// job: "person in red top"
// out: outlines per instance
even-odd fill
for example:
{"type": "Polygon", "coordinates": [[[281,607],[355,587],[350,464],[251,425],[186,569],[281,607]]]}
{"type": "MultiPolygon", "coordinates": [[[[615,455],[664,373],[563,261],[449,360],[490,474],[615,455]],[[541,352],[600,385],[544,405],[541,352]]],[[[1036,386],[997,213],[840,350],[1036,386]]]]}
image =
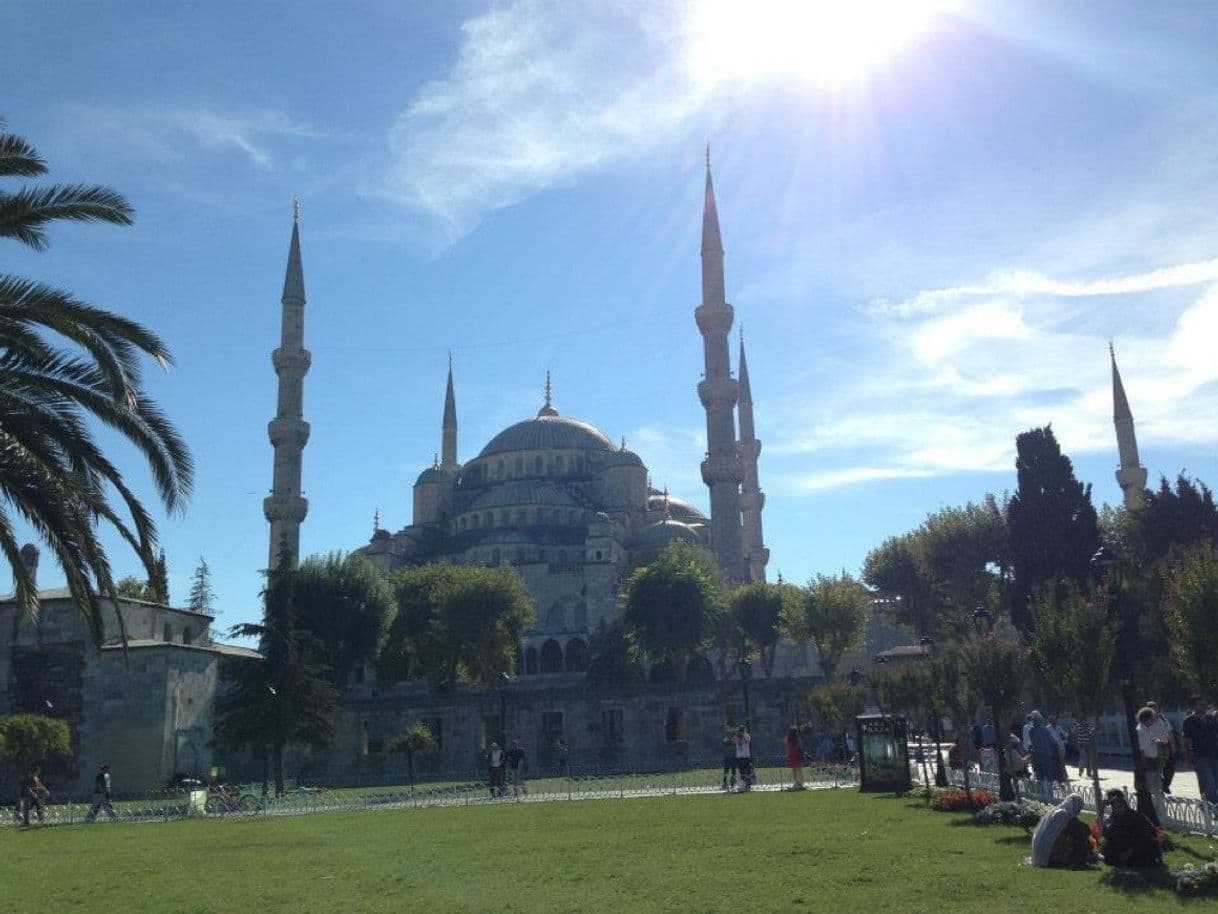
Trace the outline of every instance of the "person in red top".
{"type": "Polygon", "coordinates": [[[796,729],[790,727],[786,739],[786,764],[791,769],[793,778],[792,790],[805,790],[805,773],[806,761],[802,744],[796,729]]]}

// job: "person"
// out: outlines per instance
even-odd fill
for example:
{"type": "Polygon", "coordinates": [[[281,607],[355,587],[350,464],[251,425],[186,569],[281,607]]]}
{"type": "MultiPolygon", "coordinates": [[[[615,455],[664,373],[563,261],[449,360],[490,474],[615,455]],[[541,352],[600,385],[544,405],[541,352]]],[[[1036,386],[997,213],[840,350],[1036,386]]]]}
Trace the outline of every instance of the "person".
{"type": "Polygon", "coordinates": [[[805,790],[805,775],[806,761],[802,744],[797,729],[793,727],[788,732],[785,743],[786,749],[786,764],[792,770],[793,783],[792,790],[805,790]]]}
{"type": "Polygon", "coordinates": [[[844,744],[847,760],[851,764],[857,766],[858,762],[857,751],[857,747],[854,734],[848,730],[844,732],[844,744]]]}
{"type": "Polygon", "coordinates": [[[1101,823],[1104,837],[1103,861],[1110,866],[1131,867],[1149,867],[1162,865],[1162,854],[1156,830],[1148,818],[1140,812],[1130,808],[1123,792],[1118,789],[1108,790],[1103,807],[1112,811],[1101,823]]]}
{"type": "Polygon", "coordinates": [[[511,776],[513,796],[527,795],[527,784],[525,780],[526,764],[526,756],[519,739],[515,739],[506,754],[506,760],[511,776]]]}
{"type": "Polygon", "coordinates": [[[28,771],[19,788],[18,815],[25,826],[30,826],[30,809],[34,809],[39,822],[44,821],[44,811],[45,799],[49,792],[40,778],[40,769],[36,766],[28,771]]]}
{"type": "Polygon", "coordinates": [[[738,728],[733,738],[736,759],[739,770],[741,783],[741,791],[746,792],[750,790],[753,782],[753,772],[751,752],[751,736],[746,726],[741,724],[738,728]]]}
{"type": "Polygon", "coordinates": [[[997,749],[998,745],[998,732],[993,718],[987,717],[982,727],[982,738],[980,744],[982,748],[997,749]]]}
{"type": "Polygon", "coordinates": [[[1097,862],[1091,846],[1089,829],[1078,817],[1084,806],[1082,796],[1072,793],[1053,809],[1042,817],[1033,834],[1031,862],[1034,866],[1049,867],[1079,866],[1097,862]]]}
{"type": "Polygon", "coordinates": [[[1218,718],[1209,710],[1207,701],[1198,694],[1190,699],[1192,710],[1182,723],[1185,760],[1195,771],[1201,796],[1211,803],[1218,803],[1218,718]]]}
{"type": "Polygon", "coordinates": [[[953,742],[949,748],[948,753],[948,764],[949,768],[955,771],[964,769],[965,765],[964,752],[962,747],[959,742],[953,742]]]}
{"type": "Polygon", "coordinates": [[[104,764],[99,766],[94,782],[91,808],[85,819],[86,822],[94,822],[99,811],[104,810],[112,821],[117,818],[111,803],[112,789],[111,769],[109,765],[104,764]]]}
{"type": "Polygon", "coordinates": [[[737,759],[736,746],[733,732],[729,729],[723,740],[723,768],[722,789],[726,791],[735,789],[739,768],[737,759]]]}
{"type": "Polygon", "coordinates": [[[981,758],[980,754],[984,744],[984,731],[981,723],[973,723],[970,730],[972,746],[973,761],[980,764],[981,758]]]}
{"type": "Polygon", "coordinates": [[[1028,775],[1028,767],[1032,757],[1024,748],[1018,725],[1012,725],[1009,741],[1007,758],[1012,778],[1021,778],[1026,779],[1028,775]]]}
{"type": "Polygon", "coordinates": [[[1142,772],[1147,791],[1150,795],[1157,824],[1162,824],[1166,817],[1166,809],[1162,781],[1162,773],[1163,761],[1171,750],[1170,735],[1167,726],[1151,707],[1142,707],[1137,716],[1138,722],[1136,729],[1139,748],[1143,758],[1142,772]]]}
{"type": "Polygon", "coordinates": [[[1092,765],[1090,753],[1090,748],[1094,738],[1094,722],[1087,720],[1079,720],[1073,726],[1070,732],[1078,751],[1078,776],[1094,777],[1096,773],[1092,765]]]}
{"type": "Polygon", "coordinates": [[[1024,730],[1024,749],[1031,754],[1034,778],[1039,781],[1052,781],[1054,753],[1056,746],[1055,740],[1045,722],[1043,715],[1037,710],[1028,715],[1028,722],[1024,730]]]}
{"type": "Polygon", "coordinates": [[[1054,743],[1054,758],[1052,764],[1052,780],[1059,783],[1068,783],[1069,779],[1066,767],[1068,736],[1065,730],[1058,722],[1058,714],[1054,713],[1049,716],[1046,727],[1054,743]]]}
{"type": "Polygon", "coordinates": [[[1176,756],[1180,749],[1180,740],[1174,725],[1168,716],[1160,712],[1157,702],[1147,700],[1146,705],[1155,711],[1157,721],[1163,731],[1167,734],[1169,741],[1168,752],[1162,757],[1162,784],[1164,794],[1170,795],[1172,782],[1176,768],[1176,756]]]}
{"type": "Polygon", "coordinates": [[[489,789],[491,798],[504,796],[506,792],[505,779],[505,754],[497,742],[492,740],[487,758],[489,777],[489,789]]]}
{"type": "Polygon", "coordinates": [[[558,768],[560,776],[566,777],[570,777],[569,760],[569,748],[564,738],[560,737],[558,741],[558,768]]]}

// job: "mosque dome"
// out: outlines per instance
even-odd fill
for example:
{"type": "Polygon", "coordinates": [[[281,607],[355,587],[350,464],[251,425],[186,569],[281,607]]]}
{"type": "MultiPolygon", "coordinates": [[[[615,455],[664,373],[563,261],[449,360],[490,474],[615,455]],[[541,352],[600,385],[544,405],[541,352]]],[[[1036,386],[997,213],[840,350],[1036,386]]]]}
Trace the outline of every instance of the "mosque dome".
{"type": "Polygon", "coordinates": [[[519,451],[573,449],[615,452],[617,448],[611,440],[592,425],[579,420],[559,415],[543,413],[533,418],[519,422],[500,432],[484,447],[479,456],[484,457],[503,453],[519,451]]]}
{"type": "Polygon", "coordinates": [[[685,500],[654,490],[650,490],[648,497],[647,507],[649,511],[664,511],[666,501],[669,513],[674,520],[689,524],[704,524],[708,522],[708,518],[693,504],[685,500]]]}
{"type": "Polygon", "coordinates": [[[575,507],[577,503],[569,494],[553,486],[533,480],[515,480],[496,485],[480,495],[470,506],[470,510],[477,511],[487,509],[533,505],[575,507]]]}
{"type": "Polygon", "coordinates": [[[416,485],[424,484],[434,482],[450,481],[452,475],[447,473],[438,466],[427,467],[416,479],[416,485]]]}
{"type": "Polygon", "coordinates": [[[675,540],[682,540],[688,543],[695,544],[699,542],[698,532],[691,526],[673,519],[665,519],[643,529],[635,539],[634,547],[640,549],[660,548],[675,540]]]}

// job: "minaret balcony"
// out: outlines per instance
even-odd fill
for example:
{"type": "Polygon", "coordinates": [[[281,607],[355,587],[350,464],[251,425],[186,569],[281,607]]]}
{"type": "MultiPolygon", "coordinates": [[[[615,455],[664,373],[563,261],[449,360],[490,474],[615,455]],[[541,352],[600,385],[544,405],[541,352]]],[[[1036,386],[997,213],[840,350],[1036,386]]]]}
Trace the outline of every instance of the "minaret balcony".
{"type": "Polygon", "coordinates": [[[698,327],[703,335],[720,334],[726,336],[731,329],[734,319],[734,309],[730,304],[724,303],[706,304],[698,306],[695,310],[695,319],[698,327]]]}
{"type": "Polygon", "coordinates": [[[704,483],[709,486],[725,483],[733,483],[738,485],[742,479],[742,472],[739,460],[733,455],[713,455],[706,458],[701,464],[701,472],[704,483]]]}
{"type": "Polygon", "coordinates": [[[278,375],[297,375],[302,376],[307,373],[311,365],[311,354],[307,349],[286,348],[280,347],[274,350],[272,354],[273,367],[278,375]]]}
{"type": "Polygon", "coordinates": [[[698,383],[698,394],[704,408],[731,408],[735,406],[738,395],[738,383],[735,378],[725,377],[721,378],[707,378],[698,383]]]}
{"type": "Polygon", "coordinates": [[[310,423],[298,418],[288,417],[278,417],[268,422],[268,436],[273,447],[288,446],[303,448],[309,439],[310,433],[310,423]]]}
{"type": "Polygon", "coordinates": [[[297,495],[279,495],[273,494],[264,500],[264,515],[270,523],[282,522],[302,523],[307,514],[308,502],[304,497],[297,495]]]}

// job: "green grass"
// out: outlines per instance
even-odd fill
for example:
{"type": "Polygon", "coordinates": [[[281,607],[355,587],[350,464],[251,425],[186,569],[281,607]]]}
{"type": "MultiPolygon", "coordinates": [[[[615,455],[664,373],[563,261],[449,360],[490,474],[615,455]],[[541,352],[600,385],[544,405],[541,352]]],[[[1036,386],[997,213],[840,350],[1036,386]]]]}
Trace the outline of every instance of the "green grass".
{"type": "MultiPolygon", "coordinates": [[[[966,816],[929,812],[914,801],[844,790],[480,806],[136,825],[99,825],[0,831],[0,912],[327,912],[608,912],[657,911],[761,914],[780,911],[1007,912],[1155,912],[1180,908],[1166,877],[1102,871],[1049,871],[1020,866],[1029,842],[1020,829],[972,826],[966,816]]],[[[1169,862],[1195,860],[1207,850],[1203,839],[1181,839],[1169,862]]]]}

